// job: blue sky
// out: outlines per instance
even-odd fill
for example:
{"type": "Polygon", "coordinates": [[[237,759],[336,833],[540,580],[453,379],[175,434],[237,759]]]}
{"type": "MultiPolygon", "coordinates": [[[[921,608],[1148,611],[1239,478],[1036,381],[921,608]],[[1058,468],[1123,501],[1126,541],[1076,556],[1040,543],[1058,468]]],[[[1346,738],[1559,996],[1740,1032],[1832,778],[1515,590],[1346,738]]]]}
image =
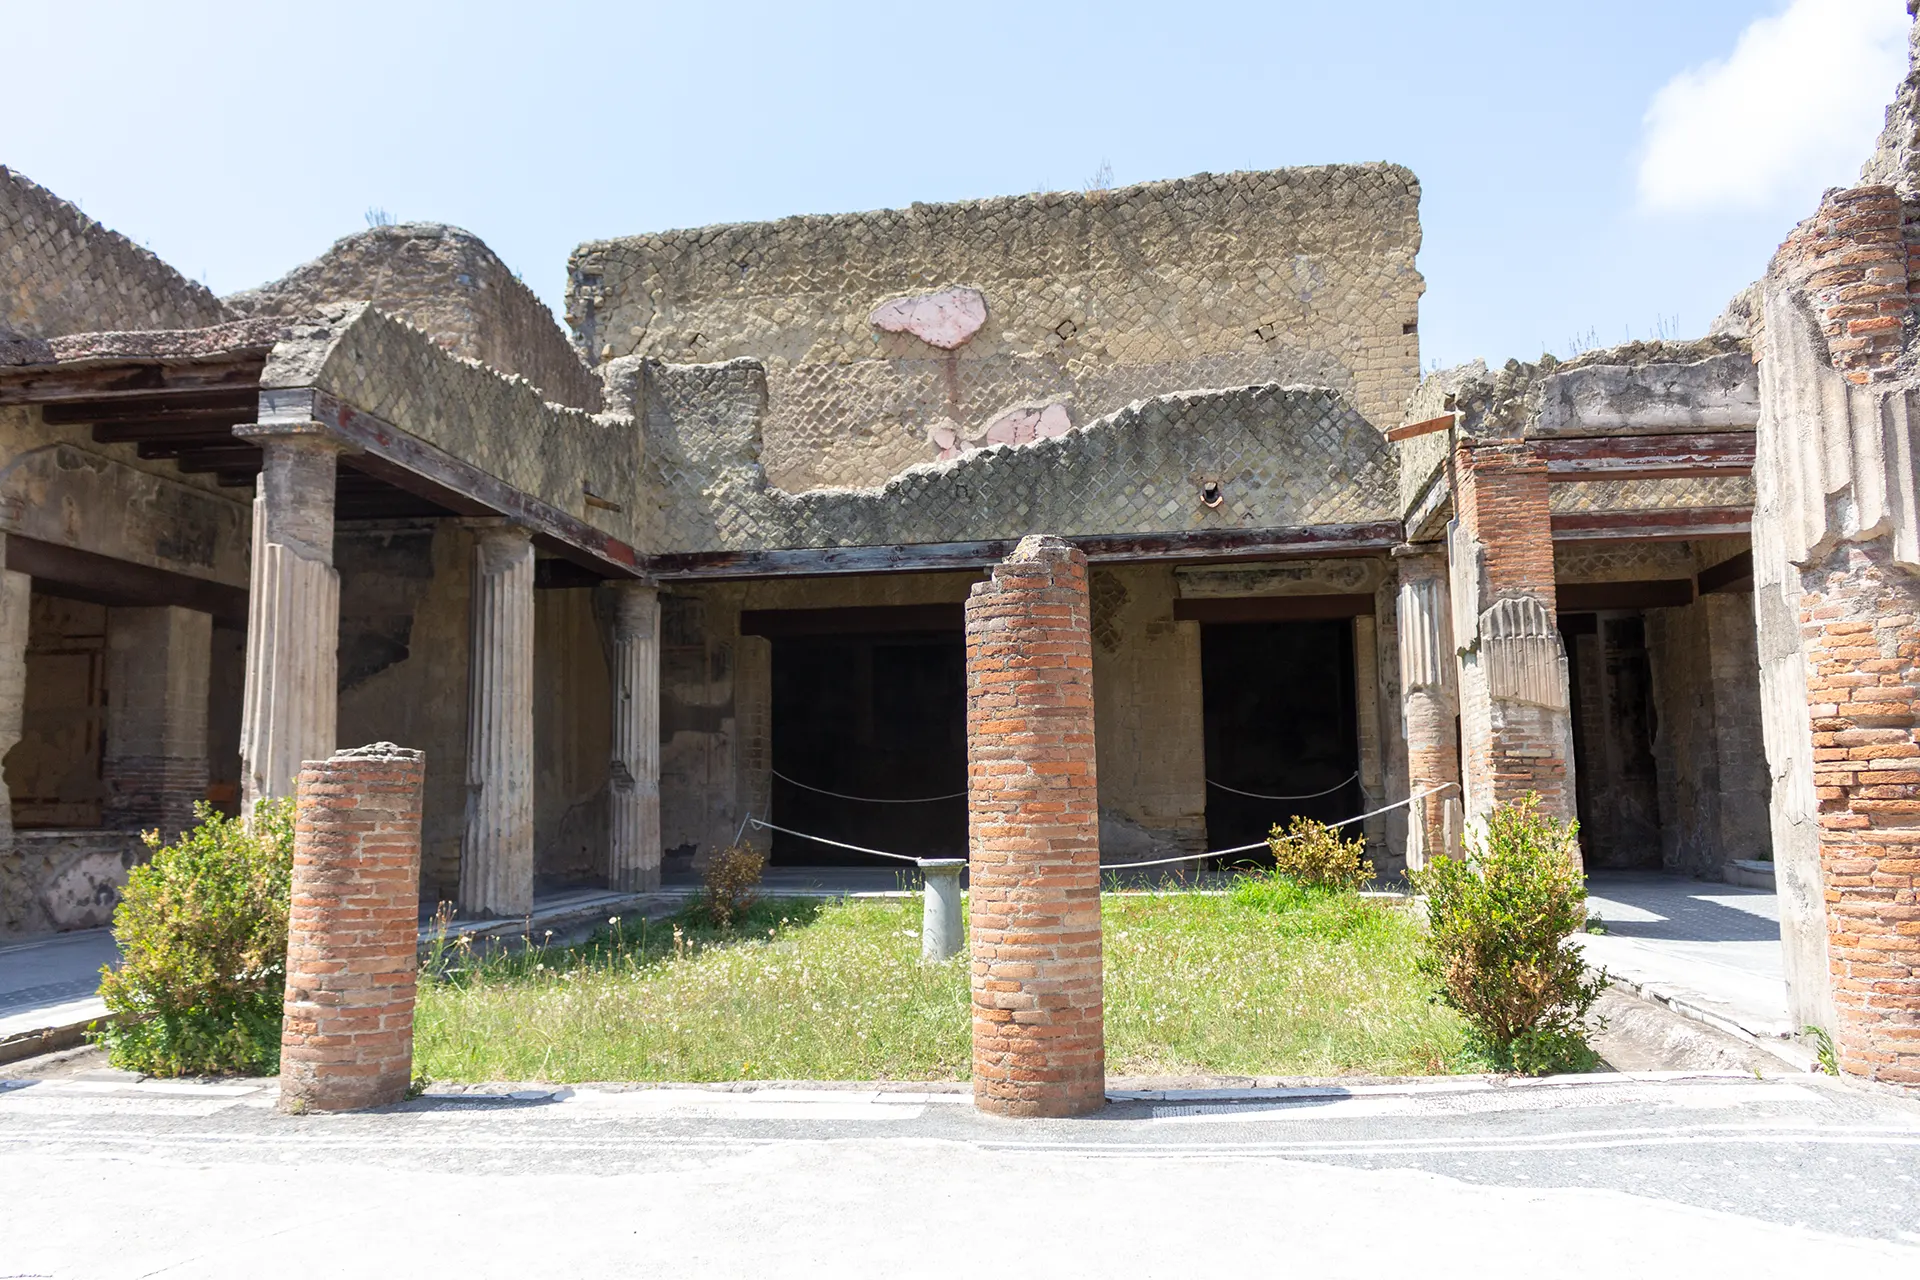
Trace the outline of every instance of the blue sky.
{"type": "Polygon", "coordinates": [[[1106,161],[1117,184],[1203,172],[1383,158],[1409,165],[1423,181],[1423,355],[1430,366],[1483,355],[1493,362],[1633,336],[1700,333],[1828,186],[1852,181],[1905,64],[1902,0],[1616,0],[1608,5],[1378,0],[1064,4],[745,4],[563,3],[50,4],[0,0],[9,55],[0,158],[222,293],[272,279],[363,225],[368,207],[474,230],[558,310],[568,250],[583,239],[685,226],[1084,186],[1106,161]]]}

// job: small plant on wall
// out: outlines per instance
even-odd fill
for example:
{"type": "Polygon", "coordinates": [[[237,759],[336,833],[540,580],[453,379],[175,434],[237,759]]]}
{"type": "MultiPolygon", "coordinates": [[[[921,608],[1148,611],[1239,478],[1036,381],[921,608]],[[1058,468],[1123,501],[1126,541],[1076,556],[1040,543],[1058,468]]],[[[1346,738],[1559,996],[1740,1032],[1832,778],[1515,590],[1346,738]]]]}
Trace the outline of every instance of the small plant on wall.
{"type": "Polygon", "coordinates": [[[1409,875],[1428,901],[1429,935],[1421,970],[1439,983],[1438,998],[1462,1014],[1489,1057],[1502,1068],[1533,1074],[1591,1068],[1597,1059],[1586,1042],[1585,1018],[1608,983],[1605,973],[1590,974],[1578,949],[1569,941],[1585,924],[1585,883],[1573,849],[1578,824],[1558,822],[1537,812],[1537,796],[1495,810],[1463,860],[1439,858],[1409,875]]]}
{"type": "Polygon", "coordinates": [[[92,1033],[116,1067],[161,1076],[208,1073],[270,1074],[278,1070],[293,856],[293,802],[268,800],[257,807],[252,828],[201,803],[194,811],[199,824],[168,846],[148,832],[152,860],[133,870],[114,916],[113,930],[123,956],[119,969],[104,969],[100,991],[112,1018],[92,1033]]]}

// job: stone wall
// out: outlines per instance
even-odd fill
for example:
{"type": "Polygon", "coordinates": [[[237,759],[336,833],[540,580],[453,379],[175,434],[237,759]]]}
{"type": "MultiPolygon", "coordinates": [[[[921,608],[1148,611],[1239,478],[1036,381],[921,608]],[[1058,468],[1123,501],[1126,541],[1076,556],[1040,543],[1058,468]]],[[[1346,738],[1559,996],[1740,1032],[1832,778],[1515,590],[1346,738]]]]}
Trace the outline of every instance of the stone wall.
{"type": "Polygon", "coordinates": [[[18,173],[0,166],[0,352],[11,335],[38,338],[93,331],[195,328],[219,323],[232,317],[219,299],[203,286],[188,279],[149,252],[18,173]]]}
{"type": "Polygon", "coordinates": [[[365,301],[421,330],[445,351],[531,382],[548,401],[596,412],[601,406],[600,380],[579,358],[546,306],[477,236],[458,228],[430,222],[376,227],[341,239],[325,254],[276,281],[229,296],[225,305],[244,316],[301,317],[338,303],[365,301]]]}
{"type": "Polygon", "coordinates": [[[568,321],[595,363],[635,355],[684,364],[752,357],[766,365],[768,400],[764,464],[771,484],[790,491],[879,484],[906,467],[985,442],[1018,440],[1109,415],[1134,400],[1188,389],[1297,382],[1342,390],[1371,422],[1390,427],[1418,381],[1418,183],[1405,168],[1376,164],[1213,175],[1086,193],[1053,193],[664,233],[583,244],[570,259],[568,321]]]}
{"type": "Polygon", "coordinates": [[[767,409],[767,378],[758,363],[742,360],[715,366],[644,365],[614,372],[636,388],[615,394],[615,405],[636,399],[644,412],[645,511],[637,513],[644,547],[660,551],[875,545],[1015,538],[1040,528],[1062,535],[1283,527],[1393,519],[1395,512],[1396,461],[1385,439],[1342,395],[1319,389],[1269,386],[1176,394],[1139,402],[1056,438],[992,447],[947,461],[914,465],[879,488],[791,493],[770,487],[761,459],[762,414],[767,409]],[[1208,479],[1219,483],[1223,501],[1208,508],[1200,494],[1208,479]]]}
{"type": "Polygon", "coordinates": [[[94,830],[20,830],[13,833],[11,850],[0,852],[0,940],[51,932],[104,927],[109,924],[130,870],[145,857],[146,850],[136,833],[94,830]]]}

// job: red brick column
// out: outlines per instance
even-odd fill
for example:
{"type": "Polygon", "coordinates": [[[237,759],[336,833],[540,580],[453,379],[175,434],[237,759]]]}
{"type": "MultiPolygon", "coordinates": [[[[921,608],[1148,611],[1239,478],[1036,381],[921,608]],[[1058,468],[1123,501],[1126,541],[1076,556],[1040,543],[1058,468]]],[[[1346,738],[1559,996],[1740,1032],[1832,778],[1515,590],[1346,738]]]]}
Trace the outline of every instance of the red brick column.
{"type": "Polygon", "coordinates": [[[294,1111],[340,1111],[389,1104],[403,1099],[412,1079],[412,1034],[416,972],[423,753],[379,742],[304,764],[297,781],[297,812],[281,1069],[281,1108],[294,1111]]]}
{"type": "Polygon", "coordinates": [[[1806,651],[1833,1004],[1838,1021],[1833,1036],[1841,1068],[1850,1073],[1909,1086],[1920,1086],[1920,745],[1916,698],[1920,698],[1920,583],[1890,563],[1885,542],[1840,545],[1819,568],[1803,573],[1802,620],[1806,651]]]}
{"type": "Polygon", "coordinates": [[[1098,823],[1091,644],[1085,556],[1058,538],[1027,537],[989,579],[975,586],[966,607],[974,1098],[980,1110],[1011,1116],[1071,1116],[1099,1110],[1105,1097],[1098,823]]]}
{"type": "Polygon", "coordinates": [[[1568,820],[1575,815],[1570,706],[1565,651],[1557,630],[1555,575],[1547,467],[1523,439],[1461,439],[1453,459],[1457,526],[1451,549],[1456,644],[1463,650],[1460,690],[1463,783],[1468,817],[1476,818],[1531,793],[1540,796],[1542,813],[1568,820]]]}

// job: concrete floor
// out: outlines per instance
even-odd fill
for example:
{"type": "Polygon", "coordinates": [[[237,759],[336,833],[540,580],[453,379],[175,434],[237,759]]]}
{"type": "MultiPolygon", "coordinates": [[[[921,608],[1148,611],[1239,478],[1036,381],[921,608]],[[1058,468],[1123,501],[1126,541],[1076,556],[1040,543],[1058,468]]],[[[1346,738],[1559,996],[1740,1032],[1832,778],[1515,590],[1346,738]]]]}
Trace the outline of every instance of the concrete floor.
{"type": "Polygon", "coordinates": [[[1101,1115],[1075,1121],[1012,1122],[977,1115],[964,1093],[869,1086],[845,1089],[557,1089],[435,1094],[384,1112],[335,1117],[281,1117],[270,1083],[139,1082],[104,1071],[66,1079],[0,1082],[0,1168],[6,1169],[0,1274],[101,1278],[163,1275],[304,1277],[412,1272],[469,1276],[1289,1276],[1683,1276],[1909,1278],[1920,1273],[1920,1105],[1826,1080],[1645,1077],[1514,1083],[1476,1078],[1229,1096],[1199,1092],[1117,1096],[1101,1115]]]}

